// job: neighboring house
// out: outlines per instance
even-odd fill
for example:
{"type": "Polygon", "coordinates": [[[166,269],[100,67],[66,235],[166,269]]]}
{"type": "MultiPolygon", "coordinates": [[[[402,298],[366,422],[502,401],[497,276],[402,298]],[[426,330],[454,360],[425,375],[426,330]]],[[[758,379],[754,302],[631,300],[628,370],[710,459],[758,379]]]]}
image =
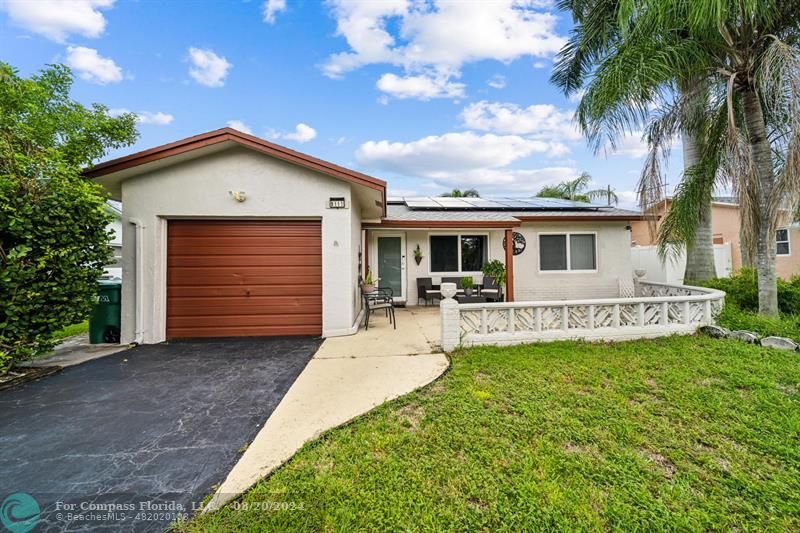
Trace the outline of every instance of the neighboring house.
{"type": "Polygon", "coordinates": [[[107,278],[121,278],[122,274],[122,206],[120,202],[112,200],[106,202],[106,210],[115,217],[107,226],[107,230],[113,233],[109,246],[112,250],[113,256],[113,262],[107,265],[105,269],[107,278]]]}
{"type": "Polygon", "coordinates": [[[636,212],[553,199],[509,200],[419,198],[386,200],[386,182],[228,128],[224,128],[107,162],[86,171],[86,175],[104,185],[114,199],[123,201],[123,248],[122,341],[152,343],[179,337],[262,335],[346,335],[357,331],[361,315],[360,277],[371,267],[383,284],[395,287],[397,303],[417,304],[416,278],[470,275],[480,282],[482,264],[490,259],[504,260],[509,273],[506,291],[508,300],[613,297],[631,293],[630,224],[642,216],[636,212]],[[503,244],[505,238],[526,246],[517,257],[503,244]],[[414,249],[419,245],[423,258],[418,266],[414,260],[414,249]]]}
{"type": "MultiPolygon", "coordinates": [[[[730,244],[731,252],[731,267],[734,272],[742,267],[742,260],[740,240],[740,222],[739,207],[735,197],[716,197],[712,203],[712,225],[713,241],[715,245],[724,244],[730,244]]],[[[800,249],[794,243],[800,244],[800,227],[795,223],[776,230],[776,265],[777,275],[782,278],[788,278],[800,272],[800,249]]],[[[655,238],[651,234],[648,222],[644,219],[632,223],[632,241],[634,245],[646,246],[655,244],[655,238]]],[[[653,210],[658,219],[662,218],[671,205],[672,201],[669,197],[653,210]]]]}

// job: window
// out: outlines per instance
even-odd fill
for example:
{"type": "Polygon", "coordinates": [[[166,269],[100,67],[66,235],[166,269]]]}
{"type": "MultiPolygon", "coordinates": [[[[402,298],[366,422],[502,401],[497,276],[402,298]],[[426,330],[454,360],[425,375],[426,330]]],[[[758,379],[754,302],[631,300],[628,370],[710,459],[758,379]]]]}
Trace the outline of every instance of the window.
{"type": "Polygon", "coordinates": [[[481,270],[486,261],[486,252],[487,244],[485,235],[477,235],[473,236],[461,236],[461,271],[466,272],[476,272],[481,270]]]}
{"type": "Polygon", "coordinates": [[[479,272],[487,261],[488,240],[486,235],[431,235],[430,240],[430,272],[479,272]]]}
{"type": "Polygon", "coordinates": [[[458,236],[430,236],[431,260],[431,272],[454,272],[458,270],[458,236]]]}
{"type": "Polygon", "coordinates": [[[776,230],[776,251],[777,255],[789,255],[791,254],[790,250],[789,233],[787,228],[776,230]]]}
{"type": "Polygon", "coordinates": [[[539,234],[540,271],[591,271],[596,270],[596,234],[539,234]]]}

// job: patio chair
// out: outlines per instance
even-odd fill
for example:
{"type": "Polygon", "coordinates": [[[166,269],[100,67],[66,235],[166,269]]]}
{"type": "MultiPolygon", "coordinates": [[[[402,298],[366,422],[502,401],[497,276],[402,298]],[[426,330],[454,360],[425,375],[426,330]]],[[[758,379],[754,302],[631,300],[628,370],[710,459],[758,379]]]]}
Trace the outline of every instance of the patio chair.
{"type": "Polygon", "coordinates": [[[433,288],[432,278],[417,278],[418,303],[420,299],[424,300],[427,306],[429,300],[433,301],[437,299],[441,301],[441,290],[433,288]]]}
{"type": "MultiPolygon", "coordinates": [[[[382,309],[385,310],[386,314],[389,318],[390,322],[393,326],[393,329],[396,329],[396,323],[394,307],[391,301],[391,298],[387,296],[376,296],[375,293],[362,293],[365,312],[365,330],[369,330],[369,320],[370,316],[374,311],[382,309]]],[[[381,290],[376,288],[376,292],[381,290]]]]}
{"type": "Polygon", "coordinates": [[[480,295],[487,298],[487,300],[500,301],[502,294],[502,289],[499,284],[495,283],[494,277],[490,276],[483,276],[483,285],[481,290],[480,295]]]}
{"type": "MultiPolygon", "coordinates": [[[[373,292],[365,294],[369,294],[371,298],[378,299],[388,299],[389,303],[393,302],[394,295],[392,287],[382,287],[376,286],[373,292]]],[[[360,274],[358,277],[358,283],[361,290],[364,295],[364,286],[365,284],[362,276],[360,274]]]]}

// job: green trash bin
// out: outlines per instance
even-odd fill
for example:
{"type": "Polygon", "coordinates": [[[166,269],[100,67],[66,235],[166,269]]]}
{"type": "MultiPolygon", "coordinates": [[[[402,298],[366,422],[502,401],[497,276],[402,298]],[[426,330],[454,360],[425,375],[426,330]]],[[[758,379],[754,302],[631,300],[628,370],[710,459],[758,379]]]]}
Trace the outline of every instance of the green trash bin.
{"type": "Polygon", "coordinates": [[[121,313],[121,280],[100,280],[96,302],[89,321],[89,339],[91,344],[108,343],[119,343],[120,339],[121,313]]]}

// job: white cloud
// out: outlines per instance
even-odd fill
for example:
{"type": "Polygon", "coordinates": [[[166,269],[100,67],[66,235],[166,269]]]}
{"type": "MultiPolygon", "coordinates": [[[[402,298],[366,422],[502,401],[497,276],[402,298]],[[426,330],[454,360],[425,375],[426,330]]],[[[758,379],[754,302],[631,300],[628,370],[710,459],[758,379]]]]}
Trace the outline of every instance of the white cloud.
{"type": "Polygon", "coordinates": [[[573,178],[579,174],[578,168],[570,166],[554,166],[534,169],[479,169],[456,174],[451,174],[440,176],[435,179],[435,183],[449,188],[454,187],[476,187],[483,195],[508,196],[533,195],[546,185],[552,185],[573,178]]]}
{"type": "Polygon", "coordinates": [[[543,69],[548,67],[549,65],[550,64],[544,61],[535,61],[531,66],[535,69],[543,69]]]}
{"type": "Polygon", "coordinates": [[[167,125],[173,122],[174,118],[173,115],[161,112],[152,112],[145,111],[137,113],[137,121],[143,124],[162,125],[167,125]]]}
{"type": "Polygon", "coordinates": [[[400,99],[415,98],[425,101],[434,98],[452,98],[464,96],[464,84],[449,82],[446,76],[411,75],[402,77],[391,73],[386,73],[376,83],[377,88],[383,92],[400,99]]]}
{"type": "Polygon", "coordinates": [[[112,59],[103,57],[94,49],[80,46],[68,46],[67,51],[66,64],[75,71],[83,79],[95,83],[103,85],[110,83],[116,83],[122,81],[123,77],[122,69],[116,65],[112,59]]]}
{"type": "Polygon", "coordinates": [[[461,117],[465,125],[470,128],[485,131],[491,131],[504,134],[527,135],[535,138],[561,140],[579,140],[582,136],[574,123],[572,111],[563,111],[550,104],[535,104],[524,108],[512,103],[504,103],[481,101],[469,105],[463,110],[461,117]]]}
{"type": "Polygon", "coordinates": [[[247,134],[252,134],[252,129],[244,122],[240,120],[231,120],[225,123],[229,127],[237,130],[247,134]]]}
{"type": "Polygon", "coordinates": [[[387,191],[387,197],[410,197],[419,196],[419,194],[416,190],[412,189],[398,188],[389,188],[387,191]]]}
{"type": "Polygon", "coordinates": [[[646,142],[643,138],[643,132],[639,131],[635,131],[624,136],[616,141],[616,148],[607,143],[605,150],[608,155],[628,157],[634,159],[643,158],[648,152],[648,147],[646,142]]]}
{"type": "Polygon", "coordinates": [[[276,20],[276,16],[277,14],[286,10],[286,0],[265,0],[263,7],[263,20],[270,24],[274,24],[276,20]]]}
{"type": "Polygon", "coordinates": [[[304,123],[298,123],[295,128],[295,131],[290,133],[283,133],[273,130],[267,133],[267,136],[273,139],[284,139],[294,141],[300,143],[304,143],[314,139],[317,135],[317,131],[312,127],[304,123]]]}
{"type": "MultiPolygon", "coordinates": [[[[556,33],[557,16],[542,10],[543,4],[534,0],[502,0],[474,2],[443,0],[428,2],[411,2],[404,0],[387,0],[380,2],[368,0],[332,0],[332,12],[337,22],[337,34],[346,39],[350,50],[331,55],[322,68],[327,76],[336,78],[368,64],[390,64],[403,68],[406,77],[417,76],[421,73],[435,72],[443,80],[440,84],[447,84],[451,77],[458,78],[462,66],[467,63],[485,60],[495,60],[507,63],[523,56],[549,58],[559,51],[566,40],[556,33]]],[[[459,91],[455,91],[451,97],[457,97],[459,91]]]]}
{"type": "Polygon", "coordinates": [[[210,49],[202,49],[191,47],[189,50],[189,58],[192,64],[189,72],[192,78],[202,85],[209,87],[222,87],[224,84],[229,71],[233,65],[224,57],[218,55],[210,49]]]}
{"type": "Polygon", "coordinates": [[[619,200],[618,206],[622,208],[627,209],[638,210],[640,207],[638,201],[638,195],[636,191],[630,190],[625,191],[617,191],[618,200],[619,200]]]}
{"type": "Polygon", "coordinates": [[[500,136],[492,134],[479,135],[472,132],[459,132],[435,136],[430,136],[411,142],[368,141],[360,146],[356,153],[356,159],[363,165],[390,171],[409,176],[422,176],[438,178],[471,171],[481,171],[504,167],[519,159],[535,153],[554,155],[561,155],[568,150],[563,144],[528,139],[515,135],[500,136]]]}
{"type": "Polygon", "coordinates": [[[315,129],[303,123],[300,123],[296,125],[295,131],[296,132],[284,135],[284,138],[298,142],[302,143],[307,142],[313,139],[318,135],[315,129]]]}
{"type": "Polygon", "coordinates": [[[507,83],[505,76],[498,74],[493,76],[487,81],[487,85],[493,88],[498,89],[502,89],[506,87],[507,83]]]}
{"type": "Polygon", "coordinates": [[[569,101],[575,103],[580,103],[586,91],[585,89],[579,89],[579,90],[575,92],[569,96],[569,101]]]}
{"type": "Polygon", "coordinates": [[[173,115],[161,112],[151,112],[147,111],[133,112],[124,108],[109,109],[109,114],[113,116],[117,116],[128,113],[134,113],[136,116],[136,121],[141,124],[158,125],[168,125],[172,123],[174,119],[173,115]]]}
{"type": "Polygon", "coordinates": [[[86,37],[95,38],[100,36],[105,29],[106,21],[100,10],[113,7],[114,0],[0,0],[0,9],[5,10],[14,24],[58,42],[64,42],[70,34],[77,34],[86,37]]]}

